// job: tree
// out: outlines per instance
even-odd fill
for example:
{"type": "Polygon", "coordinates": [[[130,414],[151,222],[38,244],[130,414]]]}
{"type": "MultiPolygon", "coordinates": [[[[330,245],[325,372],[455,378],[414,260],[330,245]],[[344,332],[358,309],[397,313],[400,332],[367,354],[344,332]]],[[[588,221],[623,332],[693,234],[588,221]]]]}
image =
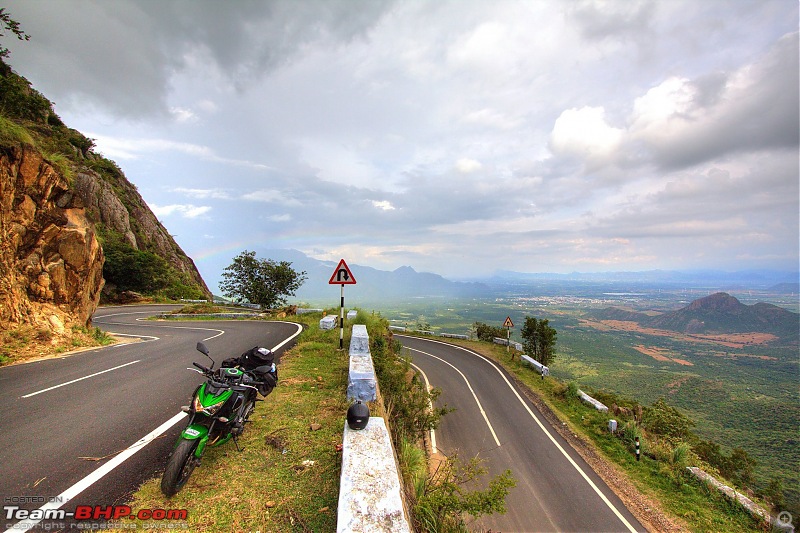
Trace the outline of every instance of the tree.
{"type": "Polygon", "coordinates": [[[501,327],[495,327],[479,322],[475,322],[473,325],[473,329],[478,340],[489,342],[493,342],[493,338],[497,337],[505,339],[507,336],[507,331],[501,327]]]}
{"type": "Polygon", "coordinates": [[[533,358],[544,366],[549,366],[555,358],[555,346],[557,338],[557,331],[553,328],[549,326],[549,320],[525,316],[525,322],[520,333],[523,340],[523,347],[527,355],[533,358]]]}
{"type": "MultiPolygon", "coordinates": [[[[20,40],[29,40],[30,36],[25,33],[20,27],[19,23],[11,18],[9,13],[4,8],[0,8],[0,37],[5,37],[5,30],[10,30],[20,40]]],[[[7,58],[10,54],[10,50],[0,44],[0,58],[7,58]]]]}
{"type": "Polygon", "coordinates": [[[245,250],[234,259],[232,264],[224,269],[220,288],[225,296],[235,299],[246,300],[251,303],[260,305],[262,309],[272,308],[278,305],[285,304],[288,296],[293,296],[306,279],[306,271],[297,272],[291,268],[291,263],[286,261],[277,262],[273,260],[260,260],[256,258],[256,253],[245,250]]]}

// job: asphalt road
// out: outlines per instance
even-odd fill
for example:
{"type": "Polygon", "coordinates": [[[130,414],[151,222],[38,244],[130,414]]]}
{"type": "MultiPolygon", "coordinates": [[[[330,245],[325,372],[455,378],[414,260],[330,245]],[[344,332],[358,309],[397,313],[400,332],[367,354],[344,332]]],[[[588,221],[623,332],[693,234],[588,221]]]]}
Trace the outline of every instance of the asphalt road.
{"type": "Polygon", "coordinates": [[[443,390],[438,402],[457,409],[446,415],[434,435],[436,447],[448,457],[456,453],[463,459],[479,456],[493,476],[509,468],[517,482],[507,498],[507,514],[487,516],[471,524],[470,528],[506,532],[603,532],[646,531],[592,469],[548,423],[546,419],[518,389],[505,371],[487,359],[472,351],[439,341],[395,335],[407,350],[415,366],[422,370],[431,385],[443,390]]]}
{"type": "MultiPolygon", "coordinates": [[[[162,471],[172,447],[185,422],[179,407],[187,404],[195,387],[204,380],[200,374],[186,370],[195,361],[208,365],[208,359],[194,349],[198,341],[204,341],[218,365],[226,357],[237,356],[256,345],[276,350],[278,364],[281,352],[291,346],[301,326],[285,322],[243,321],[202,321],[167,322],[140,320],[176,306],[127,306],[99,308],[92,323],[106,331],[126,335],[134,342],[81,352],[64,357],[0,368],[0,484],[4,507],[11,505],[24,509],[39,509],[45,506],[73,511],[77,505],[121,505],[141,483],[162,471]],[[172,426],[143,446],[134,444],[164,424],[172,426]]],[[[4,529],[19,520],[9,518],[5,509],[3,519],[4,529]]]]}

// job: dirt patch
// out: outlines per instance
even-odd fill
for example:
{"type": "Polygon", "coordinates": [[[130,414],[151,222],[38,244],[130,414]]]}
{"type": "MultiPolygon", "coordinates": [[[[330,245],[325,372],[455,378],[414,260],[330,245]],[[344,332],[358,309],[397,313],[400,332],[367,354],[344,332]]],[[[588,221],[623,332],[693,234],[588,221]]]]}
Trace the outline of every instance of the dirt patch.
{"type": "Polygon", "coordinates": [[[768,344],[779,337],[768,333],[751,332],[747,333],[715,334],[688,334],[666,330],[644,327],[633,321],[609,320],[598,321],[585,319],[579,319],[579,325],[590,327],[599,331],[620,331],[636,333],[659,337],[665,337],[682,342],[688,342],[700,344],[711,344],[740,349],[746,346],[759,346],[768,344]]]}
{"type": "Polygon", "coordinates": [[[643,354],[653,358],[658,361],[667,362],[671,362],[687,366],[694,366],[694,364],[684,359],[679,358],[674,353],[669,350],[657,347],[649,347],[642,345],[636,345],[632,347],[643,354]]]}

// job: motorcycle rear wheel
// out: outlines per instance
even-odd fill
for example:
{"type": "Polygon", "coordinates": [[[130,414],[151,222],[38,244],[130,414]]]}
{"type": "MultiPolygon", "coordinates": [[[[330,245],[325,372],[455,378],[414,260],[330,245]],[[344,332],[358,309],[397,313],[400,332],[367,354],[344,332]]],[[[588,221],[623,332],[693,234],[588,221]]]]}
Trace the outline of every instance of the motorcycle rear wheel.
{"type": "Polygon", "coordinates": [[[177,493],[185,485],[198,462],[194,456],[194,452],[198,444],[198,440],[193,440],[181,439],[173,451],[170,457],[161,481],[161,490],[164,495],[170,497],[177,493]]]}

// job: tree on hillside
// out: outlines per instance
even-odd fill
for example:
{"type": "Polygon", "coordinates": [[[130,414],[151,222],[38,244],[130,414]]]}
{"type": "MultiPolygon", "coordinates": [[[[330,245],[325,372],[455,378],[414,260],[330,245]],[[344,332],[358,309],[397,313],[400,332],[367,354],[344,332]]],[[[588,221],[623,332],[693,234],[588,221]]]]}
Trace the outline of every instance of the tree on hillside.
{"type": "MultiPolygon", "coordinates": [[[[9,13],[4,8],[0,8],[0,37],[5,37],[5,30],[10,30],[20,40],[29,40],[30,36],[21,29],[19,23],[11,18],[9,13]]],[[[0,58],[7,58],[10,54],[10,50],[0,44],[0,58]]]]}
{"type": "Polygon", "coordinates": [[[492,342],[495,337],[506,339],[507,335],[507,331],[501,327],[494,327],[481,322],[475,322],[472,327],[472,330],[477,338],[482,341],[492,342]]]}
{"type": "Polygon", "coordinates": [[[544,365],[549,366],[555,358],[555,347],[557,336],[557,331],[553,328],[549,326],[549,320],[526,316],[524,324],[520,333],[523,340],[523,347],[527,355],[544,365]]]}
{"type": "Polygon", "coordinates": [[[278,305],[286,303],[288,296],[293,296],[306,279],[306,271],[297,272],[291,268],[291,263],[286,261],[277,262],[268,259],[260,260],[256,258],[256,253],[245,250],[234,259],[232,264],[224,269],[220,288],[225,296],[235,299],[246,300],[251,303],[260,305],[262,309],[272,308],[278,305]]]}

